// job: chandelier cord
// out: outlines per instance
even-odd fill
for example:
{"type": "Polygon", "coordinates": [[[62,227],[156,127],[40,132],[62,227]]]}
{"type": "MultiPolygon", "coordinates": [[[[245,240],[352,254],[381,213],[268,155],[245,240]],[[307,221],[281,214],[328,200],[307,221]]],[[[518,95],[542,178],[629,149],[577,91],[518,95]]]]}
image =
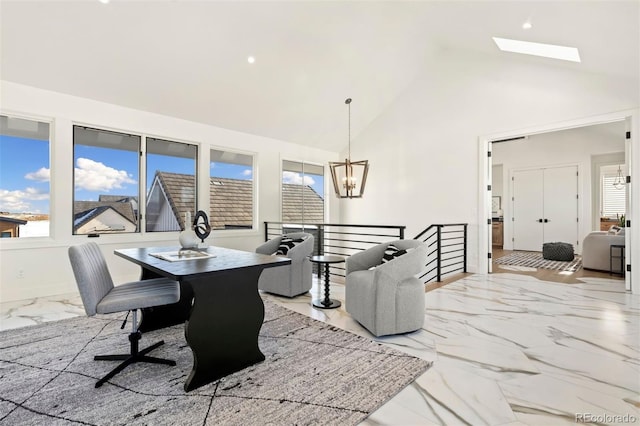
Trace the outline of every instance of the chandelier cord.
{"type": "Polygon", "coordinates": [[[351,119],[350,106],[352,100],[351,98],[347,98],[345,101],[345,102],[348,106],[348,158],[350,162],[350,123],[351,119]]]}

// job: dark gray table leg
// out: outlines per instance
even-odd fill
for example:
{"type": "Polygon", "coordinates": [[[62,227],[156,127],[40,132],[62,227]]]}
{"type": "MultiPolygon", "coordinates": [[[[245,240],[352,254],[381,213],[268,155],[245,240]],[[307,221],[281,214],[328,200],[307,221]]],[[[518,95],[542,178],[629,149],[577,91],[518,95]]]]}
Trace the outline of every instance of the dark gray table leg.
{"type": "MultiPolygon", "coordinates": [[[[189,316],[193,299],[193,291],[188,283],[180,282],[180,299],[178,303],[147,308],[142,308],[142,319],[139,327],[139,331],[146,332],[184,323],[189,316]]],[[[161,278],[162,276],[152,271],[142,268],[142,280],[157,278],[161,278]]]]}
{"type": "Polygon", "coordinates": [[[220,273],[212,277],[195,278],[187,281],[194,293],[194,302],[190,316],[185,325],[185,337],[193,353],[194,358],[193,367],[184,386],[185,391],[190,391],[232,373],[264,360],[265,356],[260,350],[258,344],[258,335],[264,319],[264,305],[257,288],[258,281],[262,268],[249,268],[220,273]]]}

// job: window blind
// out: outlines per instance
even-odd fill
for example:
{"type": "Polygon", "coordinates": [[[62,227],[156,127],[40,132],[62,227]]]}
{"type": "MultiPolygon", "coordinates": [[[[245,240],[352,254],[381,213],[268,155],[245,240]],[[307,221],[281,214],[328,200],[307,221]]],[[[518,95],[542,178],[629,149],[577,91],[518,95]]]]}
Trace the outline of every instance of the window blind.
{"type": "Polygon", "coordinates": [[[602,185],[602,202],[601,209],[603,217],[615,218],[624,215],[626,210],[625,207],[625,190],[626,186],[623,186],[622,189],[616,189],[613,185],[616,179],[617,173],[603,173],[601,181],[602,185]]]}

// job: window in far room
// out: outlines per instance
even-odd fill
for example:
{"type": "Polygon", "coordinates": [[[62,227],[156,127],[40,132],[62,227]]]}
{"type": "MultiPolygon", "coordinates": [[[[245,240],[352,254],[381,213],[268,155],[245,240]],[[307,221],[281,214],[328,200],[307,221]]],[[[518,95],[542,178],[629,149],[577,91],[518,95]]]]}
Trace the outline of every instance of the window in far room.
{"type": "Polygon", "coordinates": [[[197,203],[196,188],[197,164],[197,145],[146,137],[146,192],[147,196],[145,218],[147,232],[178,231],[187,228],[192,225],[186,223],[187,211],[192,220],[195,216],[197,203]]]}
{"type": "Polygon", "coordinates": [[[255,209],[254,202],[255,183],[254,174],[254,155],[212,149],[210,153],[210,223],[213,230],[246,229],[253,229],[255,209]]]}
{"type": "Polygon", "coordinates": [[[620,165],[612,165],[602,166],[600,175],[601,191],[600,210],[601,208],[601,217],[611,218],[616,219],[624,215],[626,210],[626,186],[624,183],[620,185],[614,185],[617,180],[624,182],[625,177],[624,168],[624,164],[620,165]],[[618,166],[623,172],[621,173],[622,177],[618,177],[618,166]]]}
{"type": "Polygon", "coordinates": [[[92,234],[129,233],[140,232],[138,205],[140,199],[139,194],[140,146],[141,140],[140,136],[79,126],[73,126],[74,186],[73,217],[73,235],[92,234]]]}
{"type": "Polygon", "coordinates": [[[26,119],[0,115],[0,230],[2,238],[46,237],[50,235],[50,127],[49,123],[26,119]]]}

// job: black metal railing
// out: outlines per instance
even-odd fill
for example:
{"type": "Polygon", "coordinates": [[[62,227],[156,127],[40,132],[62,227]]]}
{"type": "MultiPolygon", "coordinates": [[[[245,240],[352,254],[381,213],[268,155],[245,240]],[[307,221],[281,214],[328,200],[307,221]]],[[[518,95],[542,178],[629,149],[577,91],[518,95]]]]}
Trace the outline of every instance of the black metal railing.
{"type": "MultiPolygon", "coordinates": [[[[324,223],[297,223],[271,222],[265,221],[265,241],[284,234],[295,232],[306,232],[314,235],[315,241],[314,255],[333,254],[347,257],[353,254],[378,244],[404,238],[405,226],[389,225],[332,224],[324,223]]],[[[433,281],[442,281],[442,278],[456,272],[467,272],[467,223],[458,223],[454,224],[433,224],[413,238],[426,243],[429,249],[425,269],[418,275],[426,283],[433,281]]],[[[345,277],[345,264],[332,265],[330,271],[332,275],[345,277]]],[[[320,279],[320,271],[315,270],[320,279]]]]}
{"type": "Polygon", "coordinates": [[[425,283],[436,281],[440,282],[444,276],[457,272],[467,272],[467,223],[459,223],[455,224],[433,224],[413,238],[424,242],[429,246],[426,268],[420,275],[425,283]]]}
{"type": "MultiPolygon", "coordinates": [[[[265,241],[284,234],[295,232],[306,232],[314,235],[315,241],[314,255],[334,254],[346,257],[382,243],[404,238],[405,226],[389,225],[336,224],[328,223],[297,223],[271,222],[265,221],[265,241]]],[[[331,265],[330,274],[344,277],[346,268],[343,264],[331,265]]],[[[316,270],[319,276],[321,272],[316,270]]]]}

